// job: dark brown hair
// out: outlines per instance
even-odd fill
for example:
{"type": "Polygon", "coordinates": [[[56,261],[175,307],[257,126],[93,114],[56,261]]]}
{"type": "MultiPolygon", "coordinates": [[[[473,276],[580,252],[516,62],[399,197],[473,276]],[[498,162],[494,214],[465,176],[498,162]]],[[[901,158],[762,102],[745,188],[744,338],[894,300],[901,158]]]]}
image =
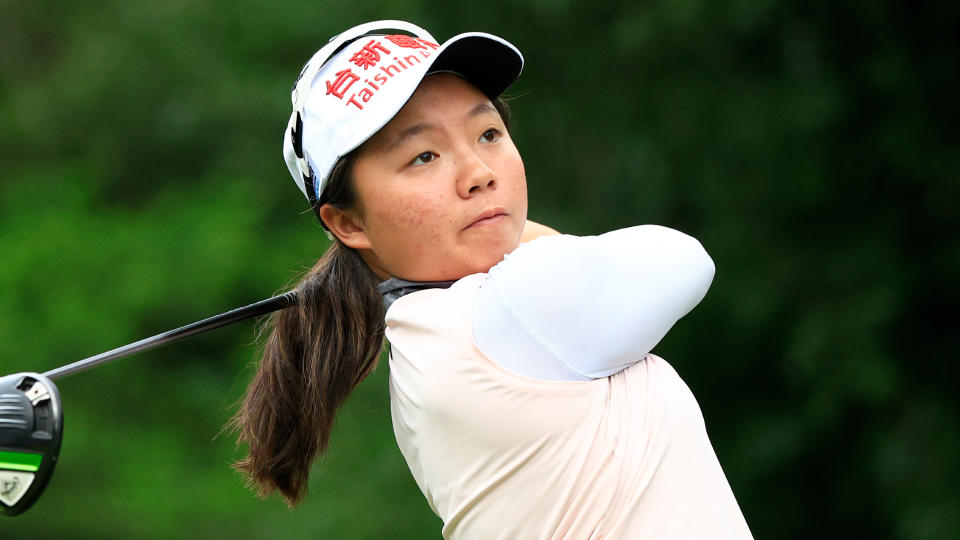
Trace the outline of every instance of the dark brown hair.
{"type": "MultiPolygon", "coordinates": [[[[298,300],[296,306],[273,313],[268,323],[270,330],[258,369],[238,410],[226,427],[238,433],[238,444],[247,443],[250,454],[233,465],[248,478],[262,498],[278,490],[292,508],[306,493],[311,462],[327,449],[336,413],[352,390],[373,370],[382,347],[385,327],[383,302],[377,289],[378,279],[355,250],[335,239],[324,255],[296,286],[298,300]]],[[[339,160],[332,170],[321,198],[312,205],[317,216],[322,205],[328,203],[337,208],[362,210],[362,203],[352,178],[352,167],[359,149],[339,160]]],[[[505,102],[499,98],[492,101],[508,127],[509,115],[505,102]]]]}
{"type": "MultiPolygon", "coordinates": [[[[292,508],[306,492],[310,466],[315,457],[324,453],[327,448],[336,412],[350,393],[374,368],[382,346],[384,330],[384,310],[381,297],[376,288],[378,280],[356,251],[335,239],[323,256],[296,286],[298,305],[274,313],[267,325],[272,328],[266,341],[259,368],[249,386],[242,404],[228,425],[239,433],[238,442],[249,445],[249,455],[233,466],[245,474],[262,497],[279,490],[292,508]]],[[[340,160],[331,174],[324,198],[314,204],[315,209],[325,202],[339,208],[355,208],[358,201],[350,176],[352,159],[348,157],[340,160]]]]}

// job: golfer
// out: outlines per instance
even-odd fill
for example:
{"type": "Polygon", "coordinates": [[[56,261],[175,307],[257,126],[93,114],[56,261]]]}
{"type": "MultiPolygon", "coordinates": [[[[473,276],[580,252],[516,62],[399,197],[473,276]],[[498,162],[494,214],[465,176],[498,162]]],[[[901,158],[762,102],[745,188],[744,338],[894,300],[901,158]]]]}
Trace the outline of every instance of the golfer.
{"type": "Polygon", "coordinates": [[[237,464],[265,495],[278,490],[292,506],[305,495],[311,462],[327,448],[337,409],[374,366],[385,338],[390,342],[390,406],[397,443],[430,508],[442,519],[445,539],[750,538],[751,534],[713,450],[695,397],[669,364],[650,352],[676,322],[700,302],[712,281],[715,266],[698,241],[675,230],[648,224],[584,238],[562,234],[528,221],[525,168],[508,130],[508,113],[499,95],[518,77],[524,60],[515,47],[498,37],[480,33],[461,34],[441,44],[422,28],[400,21],[379,21],[354,27],[334,38],[308,61],[292,89],[293,111],[285,133],[284,154],[291,174],[333,240],[327,252],[297,286],[298,306],[274,314],[260,365],[234,421],[250,454],[237,464]]]}

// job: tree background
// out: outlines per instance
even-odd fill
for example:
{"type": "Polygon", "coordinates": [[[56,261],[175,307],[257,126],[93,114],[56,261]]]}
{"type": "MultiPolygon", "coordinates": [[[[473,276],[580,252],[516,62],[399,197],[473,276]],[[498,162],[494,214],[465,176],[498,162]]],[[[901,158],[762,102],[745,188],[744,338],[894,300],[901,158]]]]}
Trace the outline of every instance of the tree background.
{"type": "MultiPolygon", "coordinates": [[[[41,371],[282,291],[321,254],[327,242],[283,166],[279,146],[290,108],[289,88],[302,63],[332,35],[366,19],[401,18],[423,25],[441,40],[463,31],[486,30],[513,41],[526,56],[526,69],[512,90],[516,140],[527,166],[532,218],[573,234],[594,234],[638,223],[660,223],[699,237],[716,262],[717,276],[708,297],[655,349],[678,369],[699,399],[714,446],[754,534],[759,538],[948,539],[960,536],[960,420],[957,391],[958,224],[960,8],[944,3],[665,0],[661,2],[534,0],[487,4],[401,0],[364,3],[199,0],[87,2],[0,0],[0,372],[41,371]]],[[[66,416],[65,437],[56,473],[39,503],[22,517],[0,520],[0,538],[437,538],[440,527],[412,480],[392,439],[384,363],[360,388],[338,419],[331,454],[314,468],[309,499],[292,513],[276,498],[258,501],[227,464],[241,455],[229,435],[217,435],[250,377],[257,354],[256,325],[247,322],[59,381],[66,416]]]]}

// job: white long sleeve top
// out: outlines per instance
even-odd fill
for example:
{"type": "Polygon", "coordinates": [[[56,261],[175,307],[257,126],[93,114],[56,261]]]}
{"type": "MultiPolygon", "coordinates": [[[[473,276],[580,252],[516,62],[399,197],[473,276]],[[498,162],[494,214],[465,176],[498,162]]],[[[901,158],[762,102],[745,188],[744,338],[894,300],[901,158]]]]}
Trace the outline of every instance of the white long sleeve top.
{"type": "Polygon", "coordinates": [[[673,369],[650,351],[673,324],[701,300],[713,276],[713,263],[696,240],[664,227],[640,226],[595,237],[543,237],[520,247],[488,273],[465,277],[448,288],[423,290],[398,298],[386,312],[387,337],[391,344],[390,367],[391,410],[398,445],[430,506],[443,519],[443,537],[471,539],[648,538],[751,538],[750,532],[711,446],[696,399],[673,369]]]}
{"type": "Polygon", "coordinates": [[[521,246],[492,269],[478,292],[474,308],[473,335],[480,350],[497,363],[517,373],[545,380],[587,380],[611,375],[642,359],[666,334],[672,326],[702,300],[713,279],[715,268],[712,260],[697,240],[676,230],[654,225],[644,225],[588,237],[566,235],[542,237],[521,246]]]}

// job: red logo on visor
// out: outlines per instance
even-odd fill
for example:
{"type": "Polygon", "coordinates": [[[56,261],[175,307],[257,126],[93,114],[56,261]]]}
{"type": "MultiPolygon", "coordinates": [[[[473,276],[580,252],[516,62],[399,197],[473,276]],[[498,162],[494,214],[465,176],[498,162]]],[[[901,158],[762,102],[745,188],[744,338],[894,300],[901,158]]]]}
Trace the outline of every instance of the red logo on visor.
{"type": "Polygon", "coordinates": [[[347,68],[336,73],[336,78],[333,82],[329,81],[326,81],[327,95],[333,94],[341,100],[349,89],[359,78],[358,76],[352,73],[351,69],[347,68]]]}
{"type": "Polygon", "coordinates": [[[365,46],[354,54],[350,59],[351,62],[365,70],[376,65],[380,60],[380,52],[390,55],[390,51],[385,48],[379,41],[372,39],[365,46]]]}
{"type": "Polygon", "coordinates": [[[439,45],[423,39],[404,35],[390,35],[383,38],[402,49],[416,49],[414,50],[398,50],[394,48],[395,56],[390,57],[391,52],[381,40],[375,38],[351,55],[348,61],[364,71],[359,74],[353,72],[351,67],[337,71],[332,79],[326,81],[326,95],[333,95],[347,106],[362,110],[375,96],[378,92],[394,78],[408,70],[414,68],[432,56],[434,50],[438,49],[439,45]],[[351,90],[354,84],[362,80],[357,87],[351,90]]]}
{"type": "Polygon", "coordinates": [[[388,35],[384,37],[394,44],[402,48],[423,49],[429,48],[432,49],[437,49],[439,45],[423,39],[405,35],[388,35]]]}

